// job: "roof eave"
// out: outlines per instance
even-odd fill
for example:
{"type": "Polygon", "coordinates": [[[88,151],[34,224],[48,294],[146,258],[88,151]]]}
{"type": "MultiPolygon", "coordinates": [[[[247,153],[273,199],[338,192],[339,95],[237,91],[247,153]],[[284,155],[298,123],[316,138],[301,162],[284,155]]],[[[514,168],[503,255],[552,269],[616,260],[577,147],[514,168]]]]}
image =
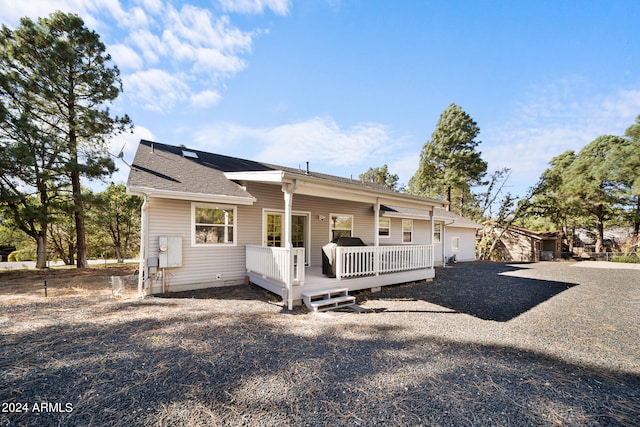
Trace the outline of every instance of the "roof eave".
{"type": "Polygon", "coordinates": [[[284,182],[284,178],[285,172],[280,170],[276,170],[272,171],[252,171],[230,172],[224,172],[225,177],[230,180],[239,181],[261,182],[266,183],[280,183],[284,182]]]}
{"type": "Polygon", "coordinates": [[[158,189],[144,186],[127,186],[127,193],[142,196],[149,196],[158,198],[180,200],[198,201],[212,203],[220,203],[240,205],[252,205],[258,200],[252,196],[235,196],[220,194],[210,194],[158,189]]]}

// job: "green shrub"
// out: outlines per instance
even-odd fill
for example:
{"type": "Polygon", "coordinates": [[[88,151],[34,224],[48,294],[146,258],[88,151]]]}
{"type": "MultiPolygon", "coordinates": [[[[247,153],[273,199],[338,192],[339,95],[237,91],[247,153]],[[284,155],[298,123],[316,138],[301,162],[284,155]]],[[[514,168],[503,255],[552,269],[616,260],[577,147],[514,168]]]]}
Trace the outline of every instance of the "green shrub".
{"type": "Polygon", "coordinates": [[[10,253],[8,256],[8,261],[11,262],[33,261],[36,260],[36,252],[32,249],[20,249],[10,253]]]}
{"type": "Polygon", "coordinates": [[[614,262],[629,263],[640,263],[640,259],[637,254],[632,254],[628,255],[614,257],[610,260],[614,262]]]}

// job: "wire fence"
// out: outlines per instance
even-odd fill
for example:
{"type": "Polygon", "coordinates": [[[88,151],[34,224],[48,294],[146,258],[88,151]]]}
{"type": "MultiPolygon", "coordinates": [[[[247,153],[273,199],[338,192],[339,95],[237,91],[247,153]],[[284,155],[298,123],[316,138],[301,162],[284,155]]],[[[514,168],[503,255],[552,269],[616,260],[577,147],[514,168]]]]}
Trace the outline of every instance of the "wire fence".
{"type": "Polygon", "coordinates": [[[589,252],[585,251],[577,254],[573,253],[561,253],[568,255],[569,258],[576,256],[585,260],[600,261],[627,262],[640,263],[640,253],[636,251],[628,252],[589,252]]]}

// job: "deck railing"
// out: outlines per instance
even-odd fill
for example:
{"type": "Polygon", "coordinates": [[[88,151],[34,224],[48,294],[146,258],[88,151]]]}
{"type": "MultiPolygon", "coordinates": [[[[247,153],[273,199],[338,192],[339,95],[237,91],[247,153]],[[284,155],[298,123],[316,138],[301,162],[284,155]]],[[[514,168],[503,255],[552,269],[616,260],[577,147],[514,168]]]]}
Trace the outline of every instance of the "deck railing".
{"type": "Polygon", "coordinates": [[[305,260],[305,248],[292,248],[290,249],[277,247],[255,246],[246,246],[246,267],[248,272],[253,272],[261,275],[267,278],[278,281],[286,285],[289,281],[290,276],[293,284],[301,284],[304,282],[305,272],[304,268],[305,260]]]}
{"type": "Polygon", "coordinates": [[[342,278],[381,274],[420,269],[433,268],[434,262],[433,245],[398,245],[392,246],[336,247],[336,277],[339,281],[342,278]]]}

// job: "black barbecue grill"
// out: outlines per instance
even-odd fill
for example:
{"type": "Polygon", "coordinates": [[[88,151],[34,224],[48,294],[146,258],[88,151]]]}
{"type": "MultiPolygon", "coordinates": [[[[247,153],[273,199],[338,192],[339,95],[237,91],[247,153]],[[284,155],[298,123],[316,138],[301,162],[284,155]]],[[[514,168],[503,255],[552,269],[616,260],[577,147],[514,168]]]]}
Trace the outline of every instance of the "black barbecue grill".
{"type": "Polygon", "coordinates": [[[335,261],[336,253],[335,247],[340,246],[367,246],[359,237],[349,237],[343,236],[335,239],[323,246],[322,251],[323,265],[322,270],[323,274],[329,277],[336,277],[335,261]]]}

